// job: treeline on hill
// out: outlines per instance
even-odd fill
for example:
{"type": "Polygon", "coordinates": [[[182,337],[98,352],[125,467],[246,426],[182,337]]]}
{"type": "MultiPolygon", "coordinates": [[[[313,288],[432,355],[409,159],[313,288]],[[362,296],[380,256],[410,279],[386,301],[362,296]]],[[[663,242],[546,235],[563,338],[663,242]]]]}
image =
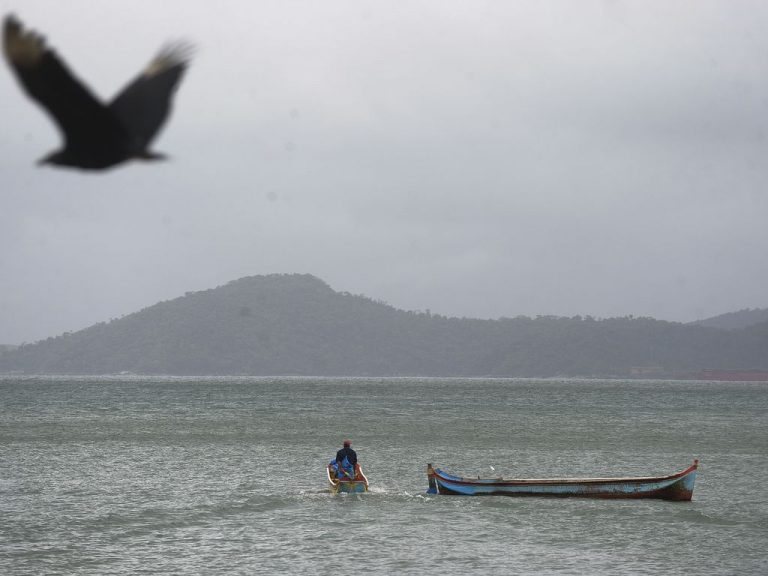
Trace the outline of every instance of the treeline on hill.
{"type": "Polygon", "coordinates": [[[95,374],[118,373],[200,375],[325,375],[394,376],[398,375],[459,376],[573,376],[684,375],[703,368],[768,369],[768,322],[733,331],[640,318],[615,318],[609,319],[545,317],[486,320],[446,317],[429,313],[403,311],[365,297],[337,292],[311,275],[270,275],[244,278],[214,289],[191,293],[112,321],[0,353],[0,372],[95,374]]]}
{"type": "Polygon", "coordinates": [[[756,308],[754,309],[745,309],[694,322],[694,324],[702,326],[719,328],[729,330],[735,330],[745,328],[758,323],[768,322],[768,308],[760,309],[756,308]]]}

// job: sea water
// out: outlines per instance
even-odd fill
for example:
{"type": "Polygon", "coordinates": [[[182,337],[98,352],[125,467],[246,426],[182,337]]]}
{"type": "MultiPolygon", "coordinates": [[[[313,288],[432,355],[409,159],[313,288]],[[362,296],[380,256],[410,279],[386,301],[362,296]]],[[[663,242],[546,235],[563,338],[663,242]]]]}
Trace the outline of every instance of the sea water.
{"type": "Polygon", "coordinates": [[[0,377],[0,573],[6,575],[250,574],[261,573],[342,574],[768,574],[768,385],[759,383],[621,381],[442,379],[43,377],[0,377]],[[513,477],[666,475],[687,467],[695,457],[702,461],[692,502],[427,496],[427,462],[463,476],[513,477]],[[346,437],[351,439],[372,487],[368,495],[328,495],[324,468],[346,437]]]}

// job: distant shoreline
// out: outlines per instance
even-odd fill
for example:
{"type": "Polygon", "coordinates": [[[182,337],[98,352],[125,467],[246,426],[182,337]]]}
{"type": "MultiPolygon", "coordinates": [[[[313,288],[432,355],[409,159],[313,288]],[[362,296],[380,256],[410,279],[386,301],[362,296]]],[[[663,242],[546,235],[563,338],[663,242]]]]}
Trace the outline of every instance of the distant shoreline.
{"type": "Polygon", "coordinates": [[[261,380],[326,381],[351,380],[360,381],[406,381],[410,380],[439,381],[472,381],[557,382],[570,381],[575,382],[658,382],[681,383],[707,382],[750,383],[768,383],[768,376],[761,379],[708,379],[689,377],[623,377],[619,376],[607,377],[560,376],[554,377],[477,376],[383,376],[339,375],[335,376],[321,375],[226,375],[220,374],[198,375],[163,374],[81,374],[0,372],[0,380],[19,378],[25,380],[43,379],[56,380],[67,380],[76,379],[80,380],[135,381],[157,380],[176,381],[238,381],[261,380]]]}

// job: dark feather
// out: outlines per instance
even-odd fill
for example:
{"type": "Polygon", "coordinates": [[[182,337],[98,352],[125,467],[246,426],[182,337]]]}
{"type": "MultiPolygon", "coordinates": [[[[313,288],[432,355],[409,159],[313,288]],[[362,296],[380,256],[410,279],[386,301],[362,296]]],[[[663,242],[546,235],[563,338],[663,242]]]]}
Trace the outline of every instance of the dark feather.
{"type": "Polygon", "coordinates": [[[49,113],[58,125],[65,139],[65,144],[67,148],[85,149],[96,145],[106,137],[122,133],[122,129],[109,112],[88,90],[85,86],[74,77],[60,58],[46,46],[44,38],[30,31],[24,31],[20,23],[10,15],[5,19],[4,32],[4,52],[25,91],[49,113]]]}
{"type": "Polygon", "coordinates": [[[164,50],[153,60],[144,72],[124,89],[109,106],[102,104],[69,70],[64,62],[47,46],[43,37],[25,29],[14,16],[6,16],[3,28],[3,50],[6,58],[24,90],[50,114],[62,132],[65,148],[48,156],[44,162],[88,169],[104,169],[132,158],[157,159],[163,157],[146,149],[169,115],[171,98],[187,65],[190,50],[184,46],[164,50]]]}
{"type": "Polygon", "coordinates": [[[138,144],[142,147],[148,146],[160,129],[167,118],[171,108],[171,96],[175,91],[188,64],[191,48],[185,44],[168,47],[161,51],[142,73],[119,93],[108,107],[127,125],[131,127],[131,134],[138,140],[138,144]]]}

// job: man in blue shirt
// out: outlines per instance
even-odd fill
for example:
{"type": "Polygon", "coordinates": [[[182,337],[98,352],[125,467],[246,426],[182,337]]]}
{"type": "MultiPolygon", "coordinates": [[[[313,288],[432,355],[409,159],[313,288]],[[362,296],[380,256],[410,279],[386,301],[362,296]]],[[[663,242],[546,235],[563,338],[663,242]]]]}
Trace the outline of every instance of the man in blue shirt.
{"type": "Polygon", "coordinates": [[[357,462],[357,456],[355,451],[351,447],[351,440],[344,440],[343,444],[343,448],[338,451],[336,455],[336,461],[339,465],[343,464],[345,457],[354,470],[354,468],[357,462]]]}
{"type": "Polygon", "coordinates": [[[343,444],[343,448],[337,452],[335,460],[331,463],[335,465],[336,473],[339,478],[345,477],[351,480],[356,478],[357,474],[357,457],[356,453],[351,447],[351,440],[345,440],[343,444]]]}

